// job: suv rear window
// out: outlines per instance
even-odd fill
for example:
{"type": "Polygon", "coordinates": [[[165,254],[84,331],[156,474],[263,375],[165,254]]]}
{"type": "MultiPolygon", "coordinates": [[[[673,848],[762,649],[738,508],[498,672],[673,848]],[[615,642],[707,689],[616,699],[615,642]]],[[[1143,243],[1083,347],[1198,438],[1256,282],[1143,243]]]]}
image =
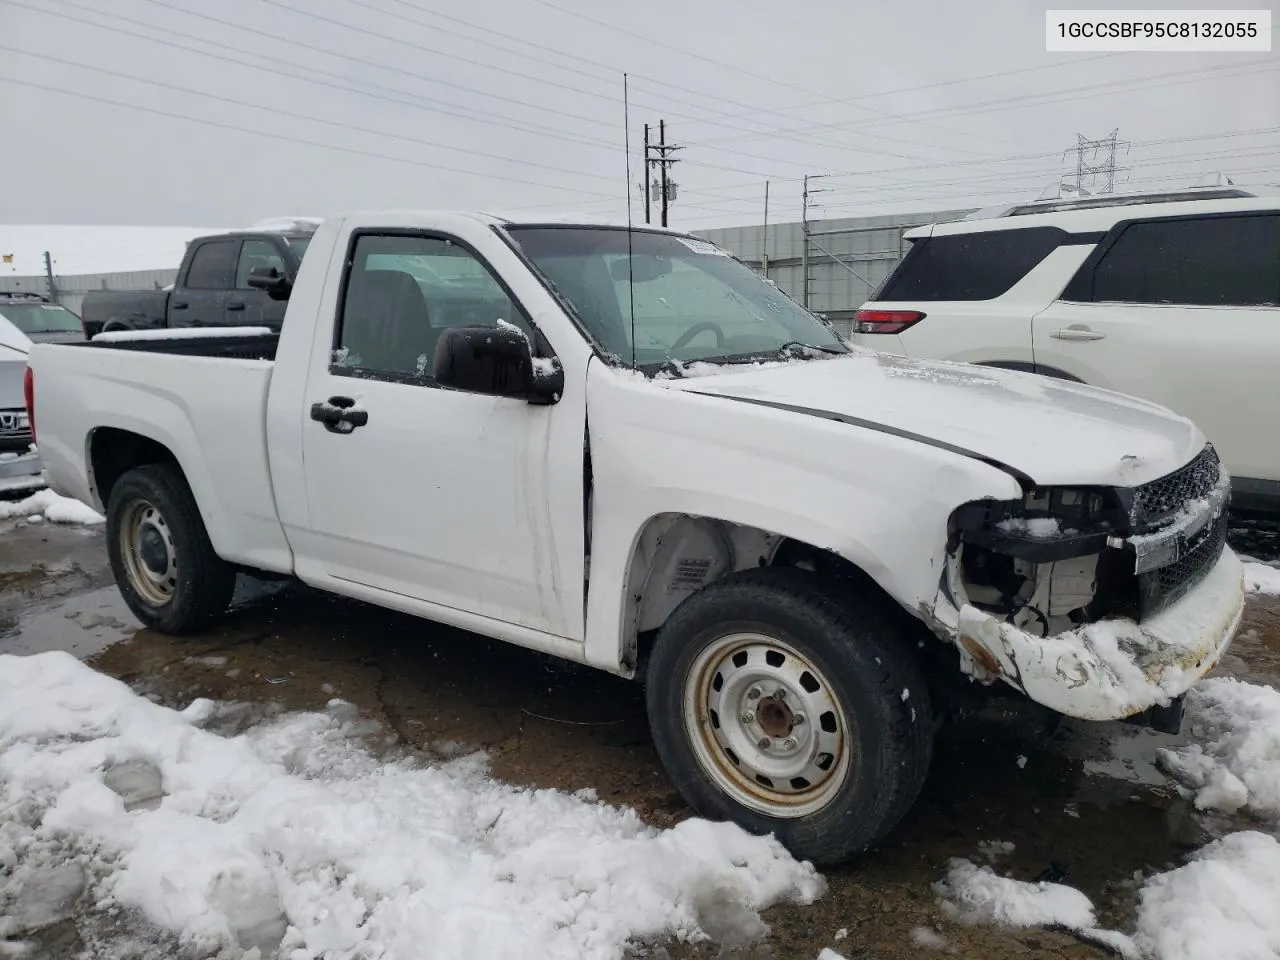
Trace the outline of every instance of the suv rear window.
{"type": "Polygon", "coordinates": [[[1075,301],[1194,305],[1198,306],[1263,306],[1280,304],[1280,215],[1260,214],[1130,222],[1097,259],[1088,261],[1064,293],[1064,299],[1075,301]]]}
{"type": "Polygon", "coordinates": [[[917,241],[880,290],[876,299],[887,301],[979,301],[997,298],[1009,290],[1063,242],[1068,234],[1056,227],[1035,227],[924,238],[917,241]]]}

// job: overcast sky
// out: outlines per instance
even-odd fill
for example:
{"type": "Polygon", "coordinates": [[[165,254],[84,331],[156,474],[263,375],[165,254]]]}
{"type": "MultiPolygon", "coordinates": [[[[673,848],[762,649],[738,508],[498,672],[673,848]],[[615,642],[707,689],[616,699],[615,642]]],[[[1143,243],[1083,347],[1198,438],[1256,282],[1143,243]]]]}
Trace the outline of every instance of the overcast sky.
{"type": "Polygon", "coordinates": [[[1280,53],[1049,54],[1044,51],[1044,4],[1001,0],[981,5],[944,0],[910,2],[723,0],[254,0],[0,0],[0,222],[237,226],[281,214],[322,215],[359,207],[521,208],[626,215],[622,70],[630,73],[631,182],[638,182],[642,124],[667,120],[669,141],[682,144],[671,223],[691,229],[761,221],[765,180],[770,180],[770,221],[798,219],[802,174],[835,174],[815,184],[815,217],[934,210],[1031,198],[1075,167],[1075,137],[1101,138],[1119,128],[1121,177],[1137,188],[1182,186],[1203,173],[1225,171],[1243,183],[1280,183],[1280,53]]]}

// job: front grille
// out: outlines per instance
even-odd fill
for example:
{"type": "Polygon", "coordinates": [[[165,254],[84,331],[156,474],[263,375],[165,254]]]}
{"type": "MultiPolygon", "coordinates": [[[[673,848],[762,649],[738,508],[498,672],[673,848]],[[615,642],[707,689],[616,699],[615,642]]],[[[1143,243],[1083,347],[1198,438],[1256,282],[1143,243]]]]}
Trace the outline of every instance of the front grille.
{"type": "Polygon", "coordinates": [[[1141,617],[1149,617],[1172,605],[1182,598],[1204,578],[1223,553],[1227,538],[1228,516],[1225,510],[1217,521],[1203,531],[1199,542],[1195,544],[1175,562],[1137,576],[1141,617]]]}
{"type": "Polygon", "coordinates": [[[27,424],[25,411],[6,411],[0,411],[0,450],[7,451],[21,450],[25,451],[32,441],[31,432],[27,424]]]}
{"type": "Polygon", "coordinates": [[[1209,443],[1193,461],[1175,472],[1134,489],[1129,514],[1135,530],[1147,529],[1174,515],[1189,502],[1206,497],[1214,488],[1220,477],[1220,461],[1215,449],[1209,443]]]}

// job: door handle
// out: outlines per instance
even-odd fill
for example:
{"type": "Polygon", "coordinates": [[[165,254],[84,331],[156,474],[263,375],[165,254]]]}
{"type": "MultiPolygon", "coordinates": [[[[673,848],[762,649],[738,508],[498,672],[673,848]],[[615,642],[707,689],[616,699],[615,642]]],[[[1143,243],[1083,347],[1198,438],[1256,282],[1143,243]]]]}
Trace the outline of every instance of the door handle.
{"type": "Polygon", "coordinates": [[[229,311],[243,311],[246,309],[246,305],[242,302],[229,302],[226,309],[229,311]]]}
{"type": "Polygon", "coordinates": [[[187,302],[183,301],[184,302],[174,302],[170,304],[173,309],[185,309],[189,306],[187,302]]]}
{"type": "Polygon", "coordinates": [[[368,411],[353,409],[355,401],[347,397],[336,396],[323,403],[313,403],[310,409],[310,416],[312,420],[322,423],[328,431],[335,433],[349,433],[357,427],[366,425],[368,421],[368,411]]]}
{"type": "Polygon", "coordinates": [[[1050,335],[1054,338],[1067,341],[1091,341],[1105,339],[1105,334],[1094,331],[1083,325],[1072,325],[1055,331],[1050,335]]]}

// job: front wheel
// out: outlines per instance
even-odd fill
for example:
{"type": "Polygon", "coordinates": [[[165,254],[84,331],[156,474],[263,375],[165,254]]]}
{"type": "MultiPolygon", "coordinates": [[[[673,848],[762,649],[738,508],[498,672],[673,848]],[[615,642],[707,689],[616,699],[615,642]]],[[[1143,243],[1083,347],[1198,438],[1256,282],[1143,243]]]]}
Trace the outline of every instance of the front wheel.
{"type": "Polygon", "coordinates": [[[755,833],[772,832],[797,856],[823,865],[844,860],[860,852],[892,830],[916,800],[931,760],[933,726],[929,696],[901,627],[873,601],[854,603],[814,576],[795,570],[764,569],[733,575],[698,592],[679,606],[659,633],[647,671],[647,704],[655,745],[671,779],[698,814],[732,821],[755,833]]]}
{"type": "Polygon", "coordinates": [[[150,464],[127,471],[112,487],[107,506],[107,537],[109,557],[116,583],[128,607],[146,626],[174,636],[193,632],[211,624],[229,605],[235,584],[235,570],[215,553],[195,501],[180,470],[169,464],[150,464]]]}

